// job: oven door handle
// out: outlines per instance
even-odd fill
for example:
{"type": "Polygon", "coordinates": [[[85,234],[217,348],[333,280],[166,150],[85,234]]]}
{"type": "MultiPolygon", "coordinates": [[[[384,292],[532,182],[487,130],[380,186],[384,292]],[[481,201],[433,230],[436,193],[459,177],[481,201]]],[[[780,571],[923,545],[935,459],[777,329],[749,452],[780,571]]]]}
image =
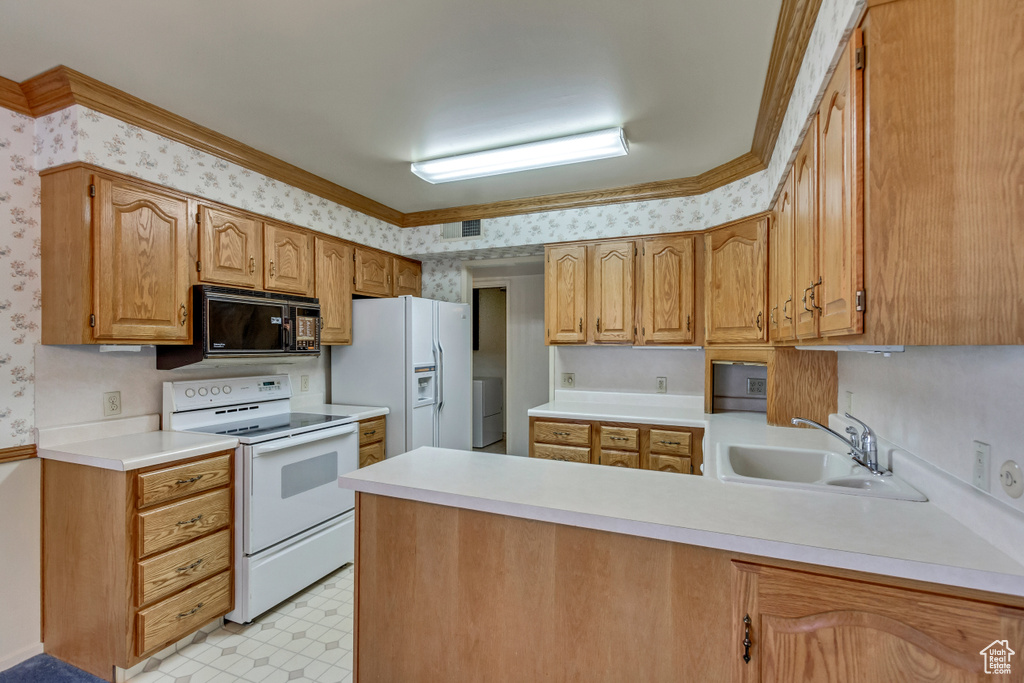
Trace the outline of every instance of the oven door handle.
{"type": "Polygon", "coordinates": [[[335,429],[319,430],[293,437],[286,437],[263,444],[257,444],[252,447],[252,457],[257,457],[274,452],[313,442],[357,433],[358,427],[357,423],[352,423],[335,429]]]}

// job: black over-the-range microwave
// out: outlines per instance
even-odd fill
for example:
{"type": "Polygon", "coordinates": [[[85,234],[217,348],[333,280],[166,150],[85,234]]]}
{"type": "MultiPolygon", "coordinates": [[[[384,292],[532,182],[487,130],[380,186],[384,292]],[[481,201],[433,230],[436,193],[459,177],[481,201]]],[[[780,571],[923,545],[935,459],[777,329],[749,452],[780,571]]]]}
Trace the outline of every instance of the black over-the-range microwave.
{"type": "Polygon", "coordinates": [[[193,343],[188,346],[161,345],[157,347],[157,369],[173,369],[188,365],[217,366],[259,362],[277,364],[319,355],[321,322],[319,299],[313,298],[207,285],[194,285],[193,290],[193,343]]]}

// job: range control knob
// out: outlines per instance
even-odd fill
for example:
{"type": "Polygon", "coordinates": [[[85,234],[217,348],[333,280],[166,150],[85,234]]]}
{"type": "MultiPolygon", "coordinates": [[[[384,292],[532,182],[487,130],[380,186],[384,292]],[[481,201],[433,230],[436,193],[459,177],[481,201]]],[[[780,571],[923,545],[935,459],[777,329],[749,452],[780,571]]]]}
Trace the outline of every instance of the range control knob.
{"type": "Polygon", "coordinates": [[[200,387],[198,390],[198,394],[201,396],[206,396],[208,392],[207,388],[205,387],[200,387]]]}
{"type": "Polygon", "coordinates": [[[232,390],[231,386],[229,385],[224,385],[222,390],[224,394],[230,394],[232,390]]]}
{"type": "Polygon", "coordinates": [[[196,395],[196,391],[195,390],[191,388],[187,388],[184,393],[187,398],[191,398],[195,396],[196,395]]]}
{"type": "Polygon", "coordinates": [[[214,387],[211,387],[210,392],[212,395],[218,395],[220,392],[220,388],[216,386],[212,386],[214,387]]]}

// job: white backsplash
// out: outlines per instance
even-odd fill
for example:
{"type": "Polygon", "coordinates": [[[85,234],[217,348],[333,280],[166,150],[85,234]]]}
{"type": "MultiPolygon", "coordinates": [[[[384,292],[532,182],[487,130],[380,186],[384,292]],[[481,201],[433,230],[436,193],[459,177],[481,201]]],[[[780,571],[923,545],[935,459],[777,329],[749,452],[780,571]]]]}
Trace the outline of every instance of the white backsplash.
{"type": "Polygon", "coordinates": [[[972,482],[973,440],[991,444],[990,491],[995,500],[1024,511],[1024,498],[1012,499],[1004,493],[998,481],[999,467],[1010,458],[1024,465],[1024,346],[1009,347],[911,347],[888,358],[860,353],[839,353],[839,410],[844,412],[847,392],[853,392],[851,413],[866,422],[881,436],[905,450],[968,483],[972,482]]]}
{"type": "Polygon", "coordinates": [[[668,379],[668,393],[675,395],[698,395],[703,397],[705,356],[702,349],[654,348],[635,348],[616,346],[555,346],[554,389],[561,389],[561,373],[575,373],[575,391],[622,392],[652,394],[656,393],[656,378],[660,376],[668,379]]]}

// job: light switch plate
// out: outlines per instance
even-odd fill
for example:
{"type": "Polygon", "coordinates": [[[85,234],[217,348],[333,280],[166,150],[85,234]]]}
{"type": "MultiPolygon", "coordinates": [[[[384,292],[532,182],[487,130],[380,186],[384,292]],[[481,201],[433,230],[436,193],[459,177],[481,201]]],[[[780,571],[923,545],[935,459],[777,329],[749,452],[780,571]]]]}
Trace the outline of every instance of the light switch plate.
{"type": "Polygon", "coordinates": [[[574,373],[562,373],[561,378],[561,388],[574,388],[575,384],[575,377],[574,373]]]}

